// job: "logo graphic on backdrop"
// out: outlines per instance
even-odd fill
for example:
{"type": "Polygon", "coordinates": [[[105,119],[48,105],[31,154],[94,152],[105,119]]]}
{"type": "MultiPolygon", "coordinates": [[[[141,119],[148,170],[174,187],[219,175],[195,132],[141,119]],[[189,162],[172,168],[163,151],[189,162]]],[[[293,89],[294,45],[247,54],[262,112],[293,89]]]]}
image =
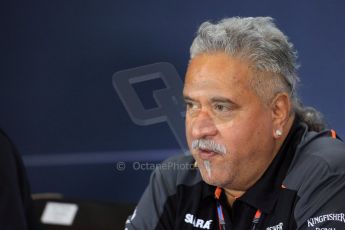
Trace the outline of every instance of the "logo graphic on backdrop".
{"type": "Polygon", "coordinates": [[[188,147],[186,143],[184,123],[185,111],[185,104],[182,95],[183,83],[177,72],[176,68],[170,63],[163,62],[143,66],[131,69],[124,70],[114,73],[112,79],[113,85],[128,113],[132,121],[137,125],[146,126],[163,122],[167,122],[175,137],[179,145],[185,154],[189,153],[188,147]],[[143,104],[133,85],[158,79],[160,79],[164,82],[165,88],[153,91],[153,97],[157,105],[157,107],[146,109],[143,104]]]}

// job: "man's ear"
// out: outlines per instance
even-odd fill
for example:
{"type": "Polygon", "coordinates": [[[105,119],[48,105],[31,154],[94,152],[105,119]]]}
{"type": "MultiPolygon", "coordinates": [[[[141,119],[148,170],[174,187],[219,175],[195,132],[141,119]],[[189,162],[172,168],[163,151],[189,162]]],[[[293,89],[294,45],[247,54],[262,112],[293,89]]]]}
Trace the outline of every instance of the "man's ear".
{"type": "Polygon", "coordinates": [[[286,93],[278,93],[274,98],[272,101],[271,106],[273,125],[273,135],[274,137],[278,138],[284,133],[288,131],[284,132],[284,128],[288,121],[291,114],[291,101],[289,95],[286,93]]]}

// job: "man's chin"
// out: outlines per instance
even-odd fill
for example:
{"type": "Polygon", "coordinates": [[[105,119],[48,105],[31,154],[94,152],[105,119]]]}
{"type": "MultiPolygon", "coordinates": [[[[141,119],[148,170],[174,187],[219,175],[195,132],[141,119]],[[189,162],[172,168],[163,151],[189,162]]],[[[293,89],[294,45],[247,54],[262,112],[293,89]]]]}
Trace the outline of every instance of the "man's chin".
{"type": "Polygon", "coordinates": [[[221,180],[215,176],[212,176],[212,173],[210,177],[207,172],[202,172],[204,173],[201,173],[202,178],[204,182],[210,185],[214,186],[223,187],[224,183],[222,183],[222,180],[221,180]]]}

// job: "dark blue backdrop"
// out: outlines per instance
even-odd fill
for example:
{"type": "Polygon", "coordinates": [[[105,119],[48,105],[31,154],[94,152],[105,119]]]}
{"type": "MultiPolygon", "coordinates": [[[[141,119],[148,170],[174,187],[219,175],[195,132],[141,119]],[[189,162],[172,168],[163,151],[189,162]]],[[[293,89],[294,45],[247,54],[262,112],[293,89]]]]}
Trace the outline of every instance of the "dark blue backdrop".
{"type": "MultiPolygon", "coordinates": [[[[324,113],[331,127],[335,128],[341,136],[345,136],[344,108],[345,62],[345,4],[343,0],[323,1],[278,1],[274,0],[252,1],[247,0],[237,1],[160,1],[68,0],[32,1],[16,0],[1,3],[1,20],[0,125],[15,142],[23,156],[27,166],[33,192],[60,192],[68,196],[127,202],[137,201],[147,182],[150,170],[134,170],[128,162],[124,171],[116,171],[116,162],[150,161],[157,162],[181,150],[167,124],[163,123],[147,126],[138,126],[132,122],[112,85],[113,72],[159,62],[168,62],[174,65],[182,78],[188,61],[189,47],[199,24],[207,19],[216,20],[229,16],[273,16],[278,25],[290,38],[298,50],[301,67],[299,74],[301,78],[300,94],[305,104],[314,106],[324,113]]],[[[163,86],[157,82],[140,89],[146,98],[152,97],[152,91],[163,86]]]]}

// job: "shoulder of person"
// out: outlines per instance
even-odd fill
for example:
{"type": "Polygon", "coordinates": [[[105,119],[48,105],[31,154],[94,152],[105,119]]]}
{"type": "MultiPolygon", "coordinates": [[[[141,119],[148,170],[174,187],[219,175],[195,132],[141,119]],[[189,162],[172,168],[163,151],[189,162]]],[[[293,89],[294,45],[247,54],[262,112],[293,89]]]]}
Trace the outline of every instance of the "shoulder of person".
{"type": "Polygon", "coordinates": [[[306,132],[298,146],[295,155],[288,172],[287,176],[283,182],[295,190],[300,190],[304,186],[316,185],[316,184],[334,177],[345,177],[345,143],[339,139],[331,137],[331,131],[327,130],[322,132],[306,132]]]}
{"type": "Polygon", "coordinates": [[[201,181],[202,179],[198,169],[195,165],[195,161],[192,155],[184,155],[179,155],[173,156],[165,160],[161,163],[157,165],[156,169],[153,174],[160,180],[163,180],[166,185],[173,187],[175,187],[182,184],[187,185],[192,185],[197,183],[201,181]]]}

